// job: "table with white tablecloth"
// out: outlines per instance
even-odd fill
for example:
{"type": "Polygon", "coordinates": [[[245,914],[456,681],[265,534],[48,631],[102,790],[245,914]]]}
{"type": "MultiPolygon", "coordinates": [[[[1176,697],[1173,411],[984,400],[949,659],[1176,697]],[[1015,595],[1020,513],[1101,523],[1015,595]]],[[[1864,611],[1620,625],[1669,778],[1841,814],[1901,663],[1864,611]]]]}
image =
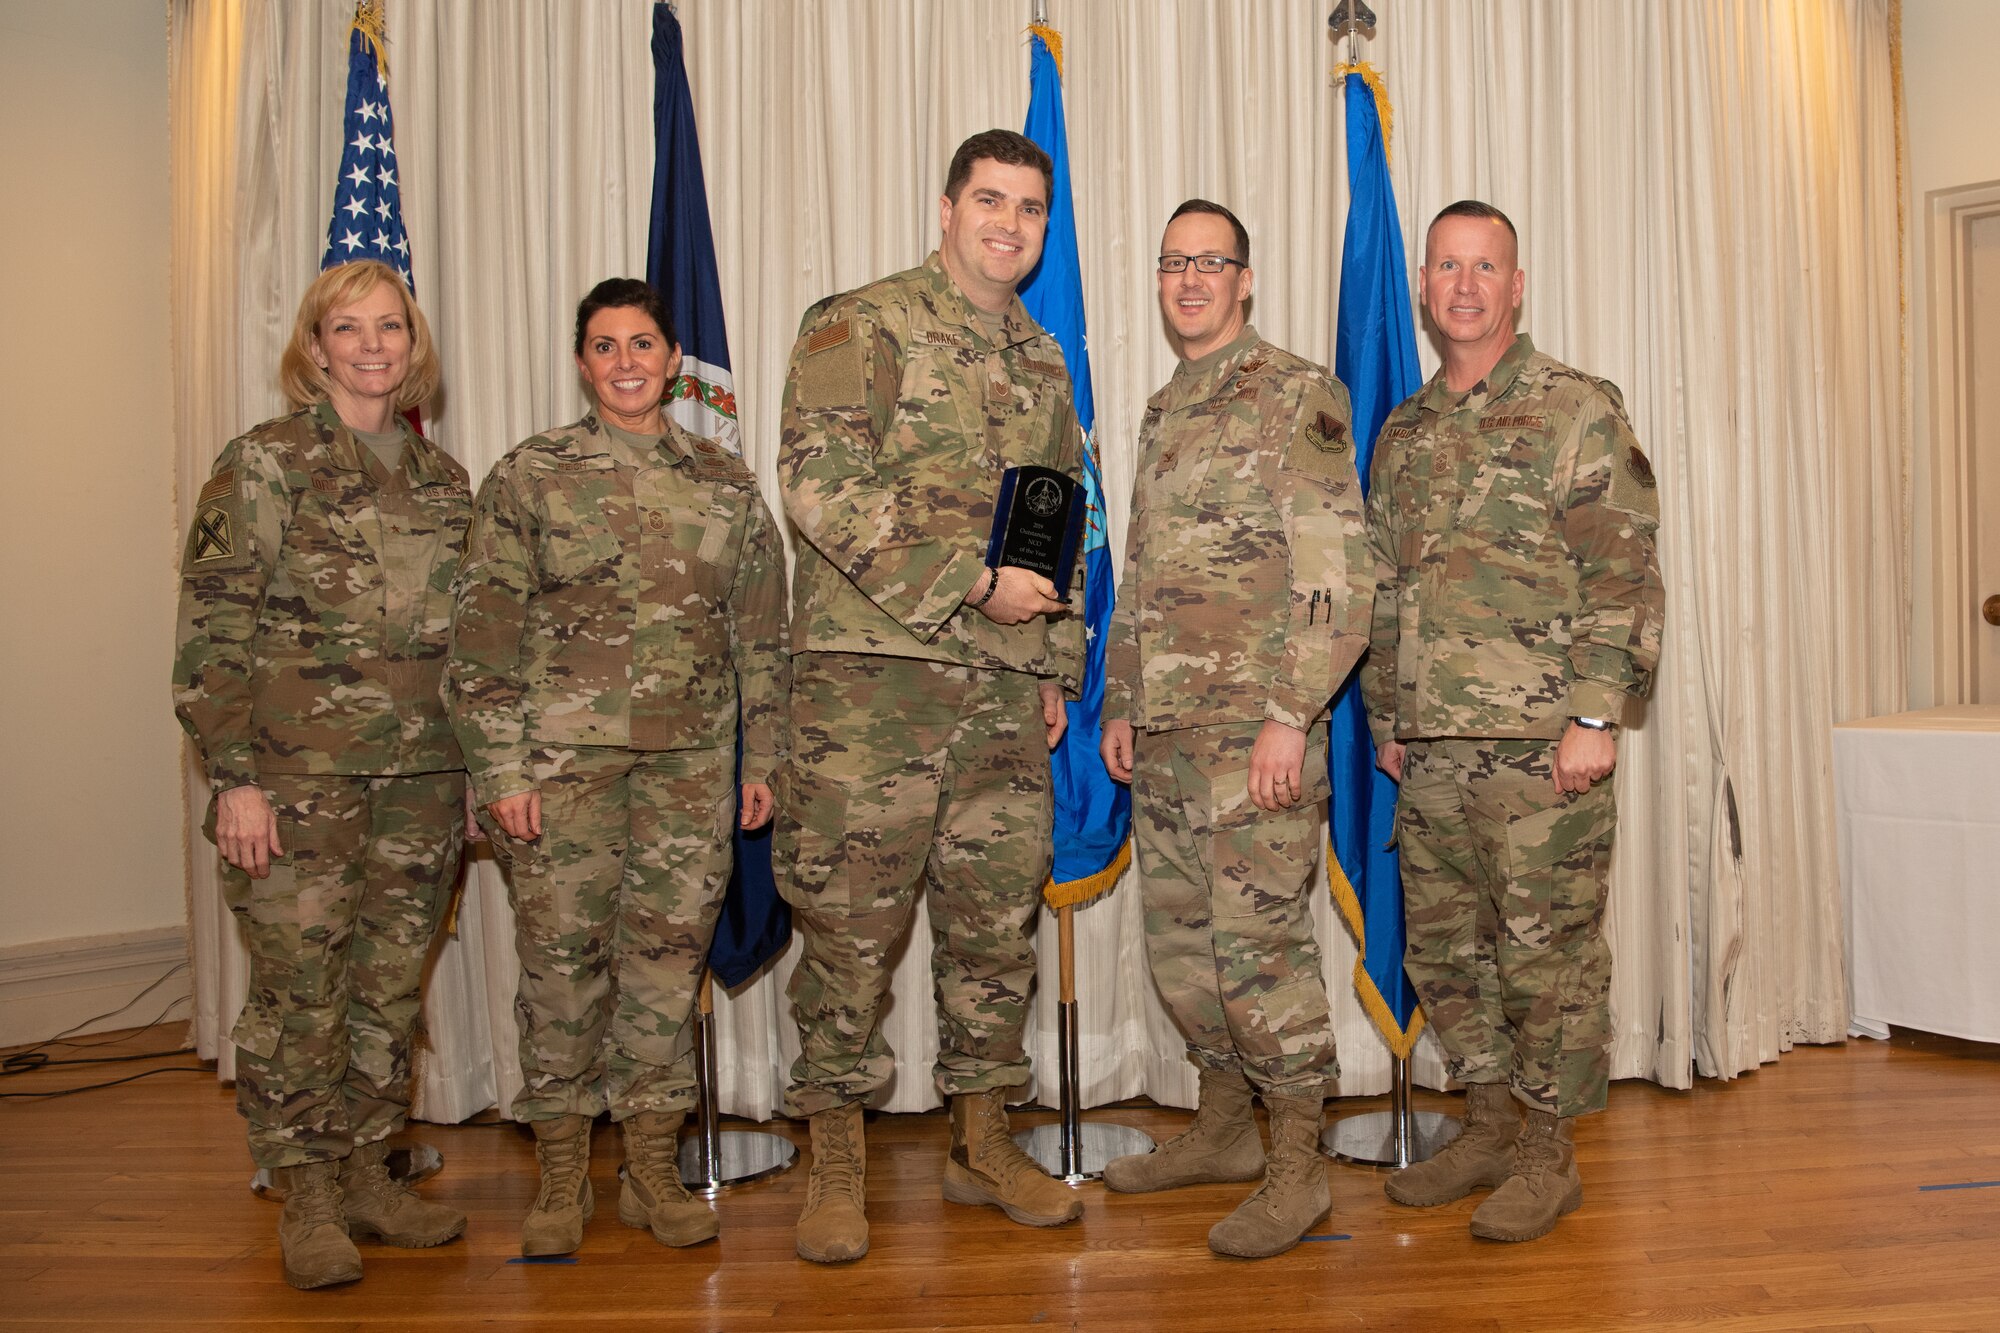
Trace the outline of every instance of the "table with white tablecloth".
{"type": "Polygon", "coordinates": [[[2000,822],[2000,705],[1953,705],[1845,723],[1835,727],[1833,750],[1841,876],[1847,914],[1853,1028],[1862,1034],[1883,1036],[1888,1025],[2000,1043],[2000,822]]]}

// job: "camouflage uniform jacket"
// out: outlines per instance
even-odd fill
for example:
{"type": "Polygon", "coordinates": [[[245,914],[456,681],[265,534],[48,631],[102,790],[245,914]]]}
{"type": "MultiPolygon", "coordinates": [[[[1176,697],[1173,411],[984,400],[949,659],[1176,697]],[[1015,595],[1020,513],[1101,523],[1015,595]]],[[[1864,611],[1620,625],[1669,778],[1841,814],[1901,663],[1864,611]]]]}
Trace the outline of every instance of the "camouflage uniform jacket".
{"type": "Polygon", "coordinates": [[[1655,553],[1658,507],[1655,477],[1630,428],[1617,387],[1539,354],[1522,334],[1483,381],[1461,396],[1448,389],[1442,371],[1386,418],[1373,461],[1368,533],[1378,576],[1371,647],[1361,678],[1376,742],[1425,737],[1558,738],[1575,715],[1623,721],[1627,698],[1646,693],[1659,655],[1665,596],[1655,553]]]}
{"type": "MultiPolygon", "coordinates": [[[[934,252],[924,265],[826,301],[808,311],[794,347],[783,402],[779,471],[786,510],[809,545],[797,554],[792,649],[884,655],[1059,677],[1073,698],[1082,671],[1083,633],[1079,615],[1002,627],[962,603],[981,575],[1002,473],[1009,465],[1038,464],[1080,476],[1082,443],[1061,348],[1014,300],[1003,317],[999,341],[992,341],[934,252]]],[[[1083,565],[1079,559],[1071,596],[1080,609],[1083,565]]]]}
{"type": "Polygon", "coordinates": [[[1138,467],[1126,537],[1126,563],[1108,640],[1104,715],[1150,731],[1269,718],[1303,730],[1327,713],[1329,701],[1366,647],[1372,578],[1352,442],[1348,395],[1323,369],[1268,343],[1247,327],[1235,342],[1200,362],[1182,364],[1168,385],[1150,399],[1140,428],[1138,467]]]}
{"type": "Polygon", "coordinates": [[[651,467],[627,459],[593,413],[572,425],[529,438],[498,462],[479,492],[465,564],[459,578],[448,681],[451,715],[482,805],[534,788],[527,757],[536,746],[593,745],[648,750],[694,749],[732,744],[742,723],[744,782],[768,782],[781,760],[790,666],[784,652],[784,577],[777,531],[743,460],[669,422],[651,467]]]}
{"type": "Polygon", "coordinates": [[[464,548],[471,503],[466,471],[407,426],[405,461],[390,476],[323,402],[260,425],[226,445],[199,495],[182,565],[175,689],[176,714],[198,745],[214,792],[257,782],[260,774],[401,775],[458,770],[464,765],[447,719],[440,689],[451,614],[450,583],[464,548]]]}

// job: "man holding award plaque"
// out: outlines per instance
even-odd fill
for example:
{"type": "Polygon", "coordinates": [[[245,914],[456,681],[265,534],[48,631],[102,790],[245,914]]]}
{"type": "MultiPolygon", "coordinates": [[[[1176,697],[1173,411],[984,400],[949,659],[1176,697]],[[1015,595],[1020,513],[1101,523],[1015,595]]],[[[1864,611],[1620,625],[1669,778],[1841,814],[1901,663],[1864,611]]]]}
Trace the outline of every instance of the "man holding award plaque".
{"type": "Polygon", "coordinates": [[[908,928],[920,890],[928,895],[940,1043],[934,1075],[952,1110],[952,1147],[942,1186],[947,1200],[998,1207],[1018,1223],[1055,1226],[1081,1215],[1079,1200],[1022,1154],[1008,1134],[1004,1095],[1030,1078],[1023,1037],[1035,964],[1030,936],[1052,860],[1050,750],[1060,739],[1083,666],[1080,570],[1056,581],[1083,444],[1060,346],[1029,318],[1014,292],[1040,259],[1051,189],[1051,160],[1024,135],[995,129],[969,138],[954,154],[940,208],[942,243],[922,266],[818,303],[803,319],[784,394],[779,472],[785,507],[801,536],[794,590],[791,760],[781,774],[773,861],[804,941],[790,987],[802,1042],[786,1099],[790,1112],[809,1117],[813,1163],[796,1239],[799,1255],[821,1263],[857,1259],[868,1250],[861,1107],[894,1070],[879,1024],[894,949],[908,928]]]}
{"type": "Polygon", "coordinates": [[[1111,775],[1133,785],[1135,838],[1152,974],[1200,1069],[1200,1103],[1190,1130],[1150,1153],[1112,1160],[1103,1177],[1112,1190],[1138,1192],[1263,1177],[1263,1185],[1208,1233],[1215,1252],[1256,1259],[1290,1250],[1331,1205],[1318,1142],[1322,1104],[1334,1066],[1328,1002],[1308,898],[1324,836],[1329,702],[1367,645],[1373,586],[1345,389],[1324,370],[1263,340],[1245,320],[1253,282],[1246,229],[1225,207],[1190,199],[1172,214],[1158,258],[1159,299],[1182,361],[1171,381],[1149,401],[1142,425],[1124,571],[1108,640],[1102,752],[1111,775]],[[1268,1160],[1252,1114],[1253,1092],[1264,1099],[1273,1138],[1268,1160]]]}

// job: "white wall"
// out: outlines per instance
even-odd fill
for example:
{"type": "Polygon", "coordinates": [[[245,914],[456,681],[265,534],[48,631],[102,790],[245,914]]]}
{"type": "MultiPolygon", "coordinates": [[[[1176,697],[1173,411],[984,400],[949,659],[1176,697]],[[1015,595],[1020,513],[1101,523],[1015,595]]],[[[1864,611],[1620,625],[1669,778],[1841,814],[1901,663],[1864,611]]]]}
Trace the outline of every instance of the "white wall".
{"type": "Polygon", "coordinates": [[[0,440],[7,466],[0,488],[0,714],[0,971],[39,944],[180,928],[184,921],[178,729],[171,717],[168,687],[175,609],[169,298],[168,58],[163,0],[0,0],[0,173],[8,199],[1,211],[0,440]]]}
{"type": "Polygon", "coordinates": [[[2000,180],[2000,80],[1995,80],[1991,53],[2000,49],[2000,5],[1991,0],[1902,0],[1902,49],[1908,161],[1906,213],[1910,258],[1906,279],[1911,354],[1913,531],[1910,707],[1932,707],[1935,624],[1931,603],[1936,553],[1932,512],[1933,453],[1929,397],[1931,305],[1927,288],[1930,243],[1927,193],[2000,180]]]}

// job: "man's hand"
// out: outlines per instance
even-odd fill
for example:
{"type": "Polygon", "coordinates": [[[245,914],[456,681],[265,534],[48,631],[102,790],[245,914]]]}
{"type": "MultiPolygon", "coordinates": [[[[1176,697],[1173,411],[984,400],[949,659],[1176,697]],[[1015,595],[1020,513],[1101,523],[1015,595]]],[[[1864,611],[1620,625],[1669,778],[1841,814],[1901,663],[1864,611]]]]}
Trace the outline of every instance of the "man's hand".
{"type": "Polygon", "coordinates": [[[1047,728],[1047,746],[1052,750],[1058,745],[1067,728],[1067,711],[1060,681],[1045,679],[1038,682],[1043,718],[1047,728]]]}
{"type": "Polygon", "coordinates": [[[1572,722],[1566,730],[1556,749],[1553,762],[1553,780],[1558,792],[1581,794],[1588,791],[1593,784],[1608,777],[1614,770],[1616,759],[1616,744],[1612,732],[1579,726],[1572,722]]]}
{"type": "Polygon", "coordinates": [[[1127,720],[1113,720],[1104,724],[1100,744],[1100,755],[1110,776],[1116,781],[1129,784],[1132,780],[1132,770],[1134,755],[1134,729],[1127,720]]]}
{"type": "Polygon", "coordinates": [[[1294,807],[1301,800],[1303,764],[1307,738],[1305,732],[1275,720],[1266,719],[1253,746],[1249,768],[1249,796],[1258,809],[1273,812],[1294,807]]]}
{"type": "Polygon", "coordinates": [[[1403,777],[1403,769],[1407,746],[1404,742],[1392,741],[1380,747],[1378,754],[1377,767],[1399,785],[1403,777]]]}
{"type": "Polygon", "coordinates": [[[216,844],[220,853],[229,864],[245,872],[251,879],[268,878],[271,859],[285,855],[280,842],[276,815],[265,792],[254,783],[226,789],[217,796],[216,844]]]}
{"type": "Polygon", "coordinates": [[[1022,624],[1042,615],[1054,616],[1067,613],[1067,606],[1056,599],[1057,590],[1049,579],[1018,566],[1002,566],[977,580],[967,601],[982,603],[974,608],[992,622],[1004,625],[1022,624]],[[997,581],[998,585],[991,598],[984,600],[990,580],[997,581]]]}
{"type": "Polygon", "coordinates": [[[739,823],[741,828],[746,831],[761,828],[773,817],[775,803],[772,789],[767,783],[749,782],[741,785],[739,823]]]}
{"type": "Polygon", "coordinates": [[[537,838],[542,834],[541,797],[539,790],[512,795],[493,802],[487,808],[503,830],[516,841],[527,842],[537,838]]]}

